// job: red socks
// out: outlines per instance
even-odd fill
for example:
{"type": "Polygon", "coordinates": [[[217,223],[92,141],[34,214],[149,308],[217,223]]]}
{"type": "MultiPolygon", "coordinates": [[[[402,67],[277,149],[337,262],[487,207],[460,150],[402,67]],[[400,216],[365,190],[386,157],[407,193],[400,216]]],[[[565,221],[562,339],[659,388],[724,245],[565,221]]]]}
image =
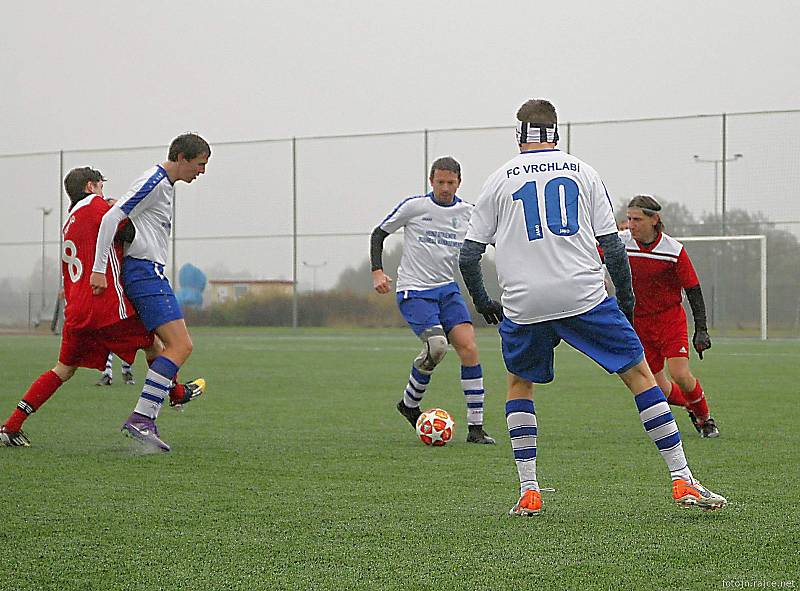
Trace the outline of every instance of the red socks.
{"type": "Polygon", "coordinates": [[[710,414],[704,394],[701,386],[699,380],[696,380],[696,387],[690,392],[683,392],[677,384],[673,382],[671,384],[671,390],[667,398],[667,402],[671,405],[681,406],[690,411],[702,422],[708,419],[710,414]]]}
{"type": "Polygon", "coordinates": [[[688,403],[684,394],[676,383],[671,382],[671,389],[667,397],[667,402],[671,405],[686,407],[688,403]]]}
{"type": "Polygon", "coordinates": [[[5,423],[6,428],[12,432],[19,432],[23,423],[30,415],[41,407],[63,383],[60,377],[51,370],[48,370],[32,383],[29,389],[18,404],[15,410],[5,423]]]}
{"type": "Polygon", "coordinates": [[[699,381],[697,379],[695,388],[690,392],[685,394],[687,403],[686,406],[702,423],[709,418],[710,414],[704,394],[699,381]]]}

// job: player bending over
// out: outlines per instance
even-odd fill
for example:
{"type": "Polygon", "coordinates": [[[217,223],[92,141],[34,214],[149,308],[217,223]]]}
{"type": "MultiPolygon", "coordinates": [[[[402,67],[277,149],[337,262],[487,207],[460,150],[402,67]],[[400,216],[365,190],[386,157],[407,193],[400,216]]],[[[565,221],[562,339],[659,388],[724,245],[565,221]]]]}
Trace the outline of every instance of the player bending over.
{"type": "Polygon", "coordinates": [[[423,342],[422,351],[412,363],[411,373],[402,398],[397,405],[398,411],[415,427],[420,413],[420,403],[427,389],[434,369],[443,360],[450,342],[461,360],[461,382],[466,401],[468,430],[467,443],[494,444],[494,439],[487,435],[483,428],[484,393],[483,378],[471,317],[454,279],[459,250],[463,241],[473,206],[459,198],[455,193],[461,182],[460,164],[450,156],[436,160],[432,165],[429,179],[434,190],[426,195],[410,197],[399,203],[371,234],[371,263],[374,289],[381,294],[389,293],[391,278],[383,272],[382,258],[383,242],[387,236],[403,226],[404,230],[403,251],[398,273],[396,298],[400,311],[412,330],[423,342]]]}
{"type": "MultiPolygon", "coordinates": [[[[108,254],[111,263],[103,278],[114,288],[93,296],[87,269],[94,260],[97,233],[102,218],[110,208],[103,196],[103,176],[99,171],[85,167],[74,169],[67,174],[64,184],[71,203],[68,217],[63,228],[62,272],[64,280],[65,318],[58,362],[53,369],[42,374],[30,387],[11,415],[0,428],[0,445],[30,447],[30,441],[22,430],[23,422],[47,401],[61,385],[72,377],[78,366],[103,370],[109,350],[131,364],[138,349],[144,349],[149,362],[157,358],[162,349],[161,343],[143,326],[120,284],[121,241],[132,239],[131,228],[123,228],[108,254]]],[[[199,379],[185,385],[171,386],[170,405],[182,404],[202,394],[205,386],[204,380],[199,379]]]]}
{"type": "Polygon", "coordinates": [[[627,212],[628,230],[620,233],[629,258],[636,301],[633,326],[643,345],[647,362],[669,403],[685,407],[695,428],[702,437],[719,437],[719,431],[710,413],[702,387],[689,368],[689,357],[687,320],[682,304],[682,289],[686,293],[694,320],[693,346],[702,361],[704,352],[712,346],[707,330],[705,306],[699,280],[689,257],[681,243],[663,232],[663,225],[660,214],[661,206],[651,195],[638,195],[630,201],[627,212]],[[665,364],[674,383],[666,376],[665,364]]]}
{"type": "Polygon", "coordinates": [[[509,373],[506,409],[507,424],[520,482],[520,497],[509,514],[523,516],[540,514],[542,503],[536,474],[537,422],[533,399],[533,383],[548,383],[554,379],[554,348],[563,340],[588,356],[610,373],[617,373],[633,394],[643,426],[664,459],[671,475],[673,497],[679,505],[713,509],[724,507],[727,500],[703,487],[694,477],[685,458],[680,435],[665,398],[643,358],[643,349],[629,321],[633,316],[634,302],[628,261],[616,227],[610,200],[598,173],[585,162],[558,150],[557,114],[552,104],[545,100],[529,100],[518,109],[517,137],[520,153],[489,177],[476,204],[460,257],[461,271],[478,312],[504,317],[499,326],[504,360],[509,373]],[[502,306],[487,296],[480,271],[480,258],[489,243],[496,243],[496,265],[502,291],[502,306]],[[596,241],[603,247],[609,272],[616,288],[618,300],[608,297],[596,241]]]}
{"type": "Polygon", "coordinates": [[[126,251],[122,266],[122,284],[148,331],[154,331],[164,344],[164,350],[150,365],[142,392],[134,410],[121,429],[128,435],[162,451],[168,451],[169,447],[160,437],[155,421],[175,376],[192,352],[192,342],[179,305],[164,271],[172,222],[172,202],[174,198],[174,184],[179,181],[190,183],[204,172],[211,153],[209,144],[197,134],[188,133],[175,138],[169,147],[168,160],[145,171],[133,184],[129,190],[104,216],[98,232],[96,252],[90,282],[96,294],[103,293],[107,287],[106,271],[108,264],[109,247],[112,243],[116,226],[128,217],[137,231],[135,237],[126,251]]]}

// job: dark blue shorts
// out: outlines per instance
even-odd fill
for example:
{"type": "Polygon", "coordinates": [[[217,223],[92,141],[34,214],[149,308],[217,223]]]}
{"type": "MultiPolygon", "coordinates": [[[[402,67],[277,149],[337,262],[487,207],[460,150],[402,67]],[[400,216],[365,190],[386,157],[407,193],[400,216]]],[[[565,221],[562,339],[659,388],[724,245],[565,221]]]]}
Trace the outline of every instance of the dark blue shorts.
{"type": "Polygon", "coordinates": [[[440,324],[447,335],[453,327],[459,324],[472,322],[467,306],[456,284],[440,288],[414,292],[397,292],[397,302],[401,313],[415,334],[418,336],[427,329],[440,324]]]}
{"type": "Polygon", "coordinates": [[[499,332],[501,336],[504,361],[509,372],[535,383],[548,383],[554,379],[554,348],[563,340],[592,359],[610,373],[622,373],[639,363],[643,358],[643,349],[638,337],[626,318],[619,309],[615,298],[609,297],[589,311],[576,316],[526,325],[517,324],[506,318],[500,323],[499,332]]]}
{"type": "Polygon", "coordinates": [[[125,257],[123,261],[122,274],[122,283],[126,294],[133,304],[142,322],[148,331],[153,331],[158,327],[171,321],[183,318],[182,310],[164,273],[163,265],[147,260],[125,257]]]}

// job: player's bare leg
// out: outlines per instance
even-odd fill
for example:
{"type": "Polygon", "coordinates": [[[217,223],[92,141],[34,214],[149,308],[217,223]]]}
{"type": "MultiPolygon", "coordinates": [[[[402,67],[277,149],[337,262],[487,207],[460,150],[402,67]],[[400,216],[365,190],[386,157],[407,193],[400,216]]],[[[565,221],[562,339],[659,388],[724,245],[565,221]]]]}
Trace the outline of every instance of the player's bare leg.
{"type": "Polygon", "coordinates": [[[536,516],[542,511],[541,493],[536,475],[536,459],[537,423],[533,399],[534,386],[530,381],[510,373],[507,377],[508,386],[506,408],[506,417],[512,448],[520,482],[520,498],[508,513],[513,516],[536,516]]]}
{"type": "Polygon", "coordinates": [[[683,507],[696,506],[704,510],[712,510],[724,507],[728,503],[725,498],[706,489],[695,480],[689,468],[684,452],[679,431],[666,400],[646,362],[642,360],[638,364],[618,375],[634,395],[640,417],[646,432],[656,446],[666,463],[673,482],[673,497],[676,503],[683,507]]]}
{"type": "Polygon", "coordinates": [[[469,323],[461,323],[452,328],[448,334],[448,338],[460,359],[461,363],[461,380],[467,406],[467,418],[468,428],[467,443],[494,444],[495,440],[487,434],[483,428],[484,392],[482,369],[479,362],[479,355],[473,325],[469,323]]]}
{"type": "Polygon", "coordinates": [[[703,438],[714,438],[719,436],[719,431],[714,420],[710,414],[703,390],[699,382],[690,371],[688,358],[682,357],[667,358],[667,367],[672,378],[682,392],[687,402],[686,406],[692,419],[693,424],[703,438]]]}

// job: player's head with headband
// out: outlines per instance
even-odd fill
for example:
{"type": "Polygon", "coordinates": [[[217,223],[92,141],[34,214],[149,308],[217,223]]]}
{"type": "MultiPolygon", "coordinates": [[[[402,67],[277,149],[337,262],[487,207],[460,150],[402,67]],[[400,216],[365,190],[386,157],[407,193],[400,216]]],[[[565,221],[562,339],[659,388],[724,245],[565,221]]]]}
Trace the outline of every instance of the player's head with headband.
{"type": "Polygon", "coordinates": [[[517,110],[517,125],[516,129],[517,143],[521,145],[532,143],[548,143],[557,144],[559,139],[557,124],[557,114],[554,106],[549,101],[542,99],[529,99],[517,110]]]}
{"type": "Polygon", "coordinates": [[[663,224],[660,213],[662,207],[652,195],[644,194],[640,194],[631,199],[628,205],[628,218],[629,222],[635,222],[638,213],[650,219],[649,223],[657,234],[663,231],[663,224]]]}
{"type": "Polygon", "coordinates": [[[103,182],[108,179],[105,179],[100,171],[87,166],[71,169],[64,179],[64,186],[71,203],[71,207],[90,194],[95,194],[103,196],[103,182]]]}

